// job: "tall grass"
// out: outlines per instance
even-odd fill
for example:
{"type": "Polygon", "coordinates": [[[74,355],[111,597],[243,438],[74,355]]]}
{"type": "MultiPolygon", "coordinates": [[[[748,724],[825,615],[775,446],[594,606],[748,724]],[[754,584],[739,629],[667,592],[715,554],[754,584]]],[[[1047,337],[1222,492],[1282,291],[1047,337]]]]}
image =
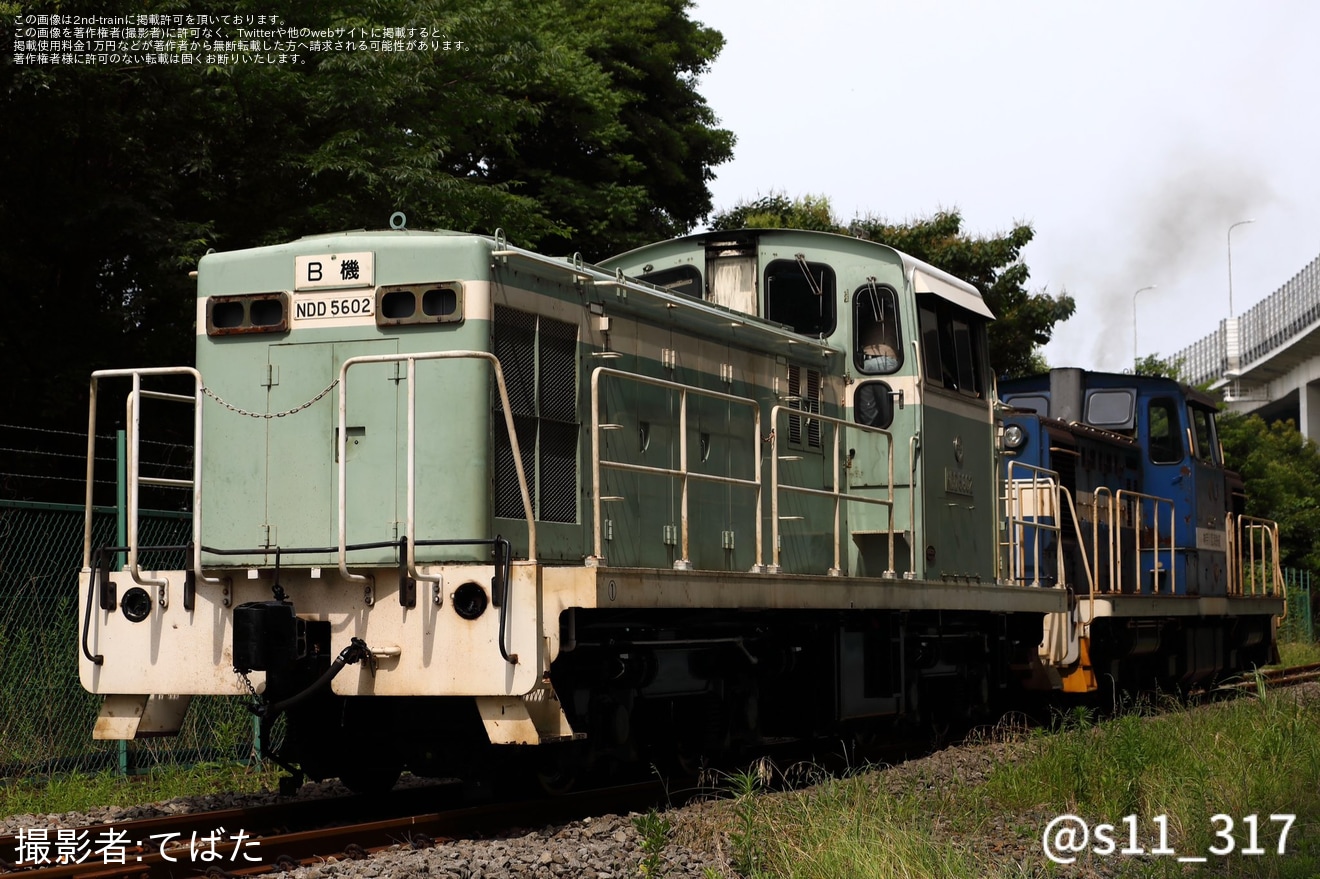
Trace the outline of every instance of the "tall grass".
{"type": "Polygon", "coordinates": [[[1061,718],[1061,731],[1032,733],[1012,744],[1016,756],[997,765],[980,784],[915,784],[895,794],[866,776],[827,781],[812,789],[740,802],[728,833],[736,866],[742,876],[811,879],[842,877],[936,877],[1088,875],[1104,861],[1104,875],[1169,877],[1207,874],[1312,879],[1320,874],[1320,704],[1300,702],[1295,691],[1279,691],[1196,709],[1157,714],[1138,704],[1111,720],[1097,721],[1084,710],[1061,718]],[[1177,855],[1082,855],[1074,867],[1063,868],[1046,860],[1040,838],[1051,817],[1067,813],[1112,826],[1120,849],[1129,841],[1125,816],[1134,815],[1139,844],[1148,851],[1160,844],[1158,816],[1167,816],[1167,844],[1177,855]],[[1214,815],[1231,816],[1234,853],[1216,857],[1209,847],[1225,848],[1214,815]],[[1283,855],[1276,852],[1282,825],[1270,815],[1296,814],[1283,855]],[[1257,844],[1266,854],[1241,854],[1250,842],[1248,819],[1256,814],[1257,844]],[[1208,855],[1208,863],[1199,866],[1178,863],[1180,856],[1208,855]]]}
{"type": "MultiPolygon", "coordinates": [[[[1279,691],[1212,706],[1149,717],[1135,711],[1098,725],[1074,719],[1062,734],[1038,737],[1028,743],[1026,759],[999,767],[979,792],[987,801],[1011,809],[1076,813],[1092,821],[1120,825],[1119,836],[1125,836],[1124,816],[1135,815],[1142,847],[1149,849],[1160,840],[1154,817],[1168,815],[1169,845],[1185,856],[1205,855],[1212,845],[1222,849],[1227,843],[1215,835],[1226,823],[1211,820],[1220,813],[1233,819],[1235,852],[1224,866],[1235,876],[1315,877],[1320,867],[1320,706],[1299,701],[1295,692],[1279,691]],[[1276,853],[1280,824],[1269,822],[1270,814],[1296,814],[1284,856],[1276,853]],[[1238,855],[1249,843],[1244,818],[1257,814],[1258,840],[1266,855],[1238,855]]],[[[1180,875],[1183,867],[1172,856],[1149,863],[1148,875],[1180,875]]]]}
{"type": "Polygon", "coordinates": [[[203,764],[187,767],[157,767],[145,775],[126,777],[110,770],[94,774],[70,773],[39,779],[16,779],[0,780],[0,815],[43,814],[85,811],[92,808],[110,806],[129,806],[168,800],[178,797],[225,793],[254,793],[277,789],[279,769],[274,768],[262,770],[242,765],[226,764],[203,764]]]}
{"type": "Polygon", "coordinates": [[[1320,643],[1287,641],[1278,643],[1280,655],[1280,664],[1284,666],[1294,666],[1320,663],[1320,643]]]}
{"type": "Polygon", "coordinates": [[[852,877],[859,879],[937,879],[984,876],[986,866],[965,850],[950,846],[939,825],[918,800],[877,791],[864,777],[829,779],[811,789],[749,799],[745,789],[735,802],[734,828],[729,832],[735,867],[742,876],[811,879],[818,877],[852,877]]]}

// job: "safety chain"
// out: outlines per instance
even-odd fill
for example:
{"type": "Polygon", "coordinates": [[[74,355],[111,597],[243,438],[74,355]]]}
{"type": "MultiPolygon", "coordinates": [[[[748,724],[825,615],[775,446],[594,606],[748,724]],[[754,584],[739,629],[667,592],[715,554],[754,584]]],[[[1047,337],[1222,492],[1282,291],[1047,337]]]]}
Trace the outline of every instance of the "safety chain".
{"type": "Polygon", "coordinates": [[[291,409],[273,413],[255,413],[229,403],[205,386],[201,387],[202,392],[226,408],[238,414],[250,417],[264,419],[279,418],[295,414],[308,408],[323,398],[338,385],[340,379],[336,378],[333,382],[315,396],[302,404],[291,409]]]}
{"type": "Polygon", "coordinates": [[[248,676],[246,671],[235,669],[235,673],[241,680],[257,705],[260,705],[262,701],[258,692],[248,676]]]}

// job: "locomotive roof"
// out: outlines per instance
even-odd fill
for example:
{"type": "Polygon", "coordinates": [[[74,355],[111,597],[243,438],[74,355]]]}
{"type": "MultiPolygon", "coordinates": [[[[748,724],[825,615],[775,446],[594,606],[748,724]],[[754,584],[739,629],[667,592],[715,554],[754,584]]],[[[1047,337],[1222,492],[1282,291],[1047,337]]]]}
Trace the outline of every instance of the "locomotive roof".
{"type": "MultiPolygon", "coordinates": [[[[406,238],[433,240],[440,246],[450,246],[447,242],[482,241],[495,257],[514,258],[533,271],[552,277],[568,276],[608,288],[626,288],[632,295],[618,299],[611,294],[611,309],[647,313],[670,320],[677,308],[691,325],[714,338],[756,339],[794,357],[832,357],[842,353],[826,340],[798,333],[793,328],[685,295],[673,293],[643,281],[619,275],[613,267],[596,266],[583,261],[580,255],[553,257],[511,245],[499,230],[492,236],[443,230],[384,229],[378,230],[358,229],[304,236],[288,242],[231,251],[207,253],[198,264],[213,274],[226,265],[261,258],[286,260],[291,283],[293,261],[289,257],[333,247],[388,248],[400,245],[406,238]]],[[[198,296],[215,293],[199,281],[198,296]]]]}
{"type": "MultiPolygon", "coordinates": [[[[1167,377],[1091,371],[1082,371],[1085,378],[1085,384],[1088,389],[1101,388],[1130,388],[1140,391],[1177,391],[1190,401],[1213,408],[1220,402],[1215,397],[1197,388],[1167,377]]],[[[1050,372],[1019,378],[1002,380],[998,383],[1001,395],[1005,393],[1019,394],[1033,392],[1048,392],[1050,388],[1050,372]]]]}
{"type": "Polygon", "coordinates": [[[646,245],[601,261],[600,266],[611,267],[635,262],[651,253],[678,252],[687,249],[712,247],[726,242],[731,246],[745,246],[761,243],[762,239],[782,237],[815,238],[838,249],[866,252],[879,250],[899,258],[905,275],[917,293],[932,293],[993,321],[994,316],[976,287],[936,267],[885,244],[831,232],[783,228],[745,229],[703,232],[646,245]]]}

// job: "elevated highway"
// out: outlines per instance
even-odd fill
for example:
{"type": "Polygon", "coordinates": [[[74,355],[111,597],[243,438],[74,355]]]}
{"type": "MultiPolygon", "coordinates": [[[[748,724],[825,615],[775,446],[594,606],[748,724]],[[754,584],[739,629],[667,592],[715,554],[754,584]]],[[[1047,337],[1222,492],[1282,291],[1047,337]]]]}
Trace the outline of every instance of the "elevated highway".
{"type": "Polygon", "coordinates": [[[1211,390],[1221,392],[1231,411],[1259,414],[1269,421],[1292,418],[1305,437],[1320,441],[1320,257],[1316,258],[1283,286],[1238,317],[1222,320],[1217,331],[1173,355],[1174,361],[1183,360],[1182,378],[1194,385],[1209,385],[1211,390]]]}

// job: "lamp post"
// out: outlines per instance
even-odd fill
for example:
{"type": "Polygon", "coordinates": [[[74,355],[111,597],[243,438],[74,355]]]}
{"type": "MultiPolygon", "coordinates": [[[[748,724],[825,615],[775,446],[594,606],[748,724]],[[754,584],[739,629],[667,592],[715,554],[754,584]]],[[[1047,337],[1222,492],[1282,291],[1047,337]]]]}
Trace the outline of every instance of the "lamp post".
{"type": "Polygon", "coordinates": [[[1149,290],[1156,289],[1157,285],[1149,285],[1136,290],[1133,295],[1133,347],[1134,361],[1133,372],[1136,373],[1138,361],[1137,332],[1137,298],[1140,293],[1149,290]]]}
{"type": "Polygon", "coordinates": [[[1255,222],[1254,218],[1233,223],[1228,227],[1227,236],[1228,276],[1228,315],[1231,319],[1234,314],[1232,296],[1232,288],[1233,284],[1232,275],[1231,252],[1231,234],[1234,228],[1255,222]]]}

